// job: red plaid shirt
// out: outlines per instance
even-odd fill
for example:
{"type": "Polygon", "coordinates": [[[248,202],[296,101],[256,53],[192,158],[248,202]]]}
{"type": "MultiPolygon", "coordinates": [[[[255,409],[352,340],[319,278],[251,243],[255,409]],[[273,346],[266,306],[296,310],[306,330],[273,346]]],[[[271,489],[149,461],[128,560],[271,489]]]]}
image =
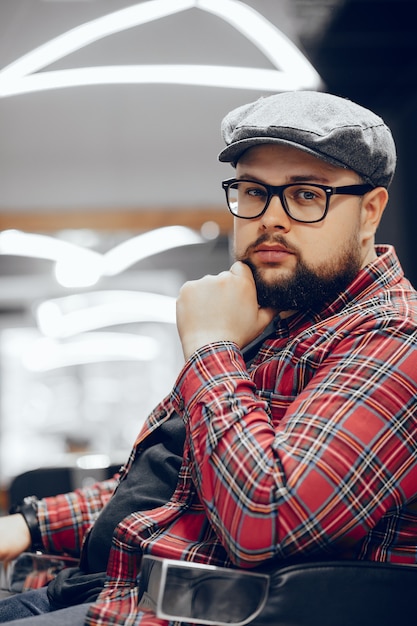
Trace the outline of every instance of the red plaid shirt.
{"type": "MultiPolygon", "coordinates": [[[[378,246],[378,259],[361,271],[347,290],[319,315],[299,314],[278,322],[276,335],[266,340],[248,371],[238,346],[225,340],[198,349],[183,367],[171,394],[154,410],[138,438],[121,478],[128,472],[138,448],[145,446],[147,435],[175,411],[182,416],[186,427],[186,445],[177,487],[171,501],[153,511],[132,513],[116,527],[108,566],[106,586],[87,616],[87,625],[167,625],[150,613],[138,612],[137,583],[142,552],[179,559],[252,569],[272,559],[283,564],[294,556],[319,559],[352,559],[417,563],[417,294],[404,277],[392,247],[378,246]]],[[[39,518],[46,549],[78,553],[86,532],[109,497],[115,483],[107,481],[90,489],[41,501],[39,518]]]]}

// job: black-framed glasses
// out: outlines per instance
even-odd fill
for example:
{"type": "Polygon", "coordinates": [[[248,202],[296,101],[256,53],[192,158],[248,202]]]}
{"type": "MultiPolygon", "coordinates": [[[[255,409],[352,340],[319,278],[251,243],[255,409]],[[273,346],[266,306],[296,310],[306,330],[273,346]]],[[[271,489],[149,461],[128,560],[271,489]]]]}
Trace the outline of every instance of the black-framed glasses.
{"type": "Polygon", "coordinates": [[[337,194],[361,196],[373,189],[371,184],[359,184],[335,187],[305,182],[274,186],[248,179],[238,179],[232,178],[222,182],[222,186],[225,191],[228,208],[234,216],[244,219],[253,219],[258,218],[265,213],[273,196],[279,197],[284,210],[289,217],[296,221],[304,223],[314,223],[323,220],[327,215],[330,197],[337,194]]]}

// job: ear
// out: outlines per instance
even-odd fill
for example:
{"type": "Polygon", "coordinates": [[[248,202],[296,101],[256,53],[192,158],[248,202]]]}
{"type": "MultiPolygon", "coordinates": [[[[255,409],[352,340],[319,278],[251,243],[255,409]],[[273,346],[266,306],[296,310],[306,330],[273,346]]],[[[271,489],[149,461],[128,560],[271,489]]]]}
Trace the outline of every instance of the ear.
{"type": "Polygon", "coordinates": [[[385,208],[388,201],[388,191],[383,187],[376,187],[363,196],[362,203],[362,233],[364,241],[373,238],[379,225],[385,208]]]}

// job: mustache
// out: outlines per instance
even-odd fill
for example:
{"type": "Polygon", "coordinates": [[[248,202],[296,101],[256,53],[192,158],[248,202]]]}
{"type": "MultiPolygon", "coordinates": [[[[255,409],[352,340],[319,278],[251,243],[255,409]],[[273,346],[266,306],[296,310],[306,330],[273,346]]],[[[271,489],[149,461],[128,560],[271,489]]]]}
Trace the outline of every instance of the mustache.
{"type": "Polygon", "coordinates": [[[295,248],[289,245],[285,238],[279,234],[272,235],[264,233],[266,234],[260,235],[256,241],[249,245],[239,260],[246,263],[250,255],[257,247],[263,244],[267,243],[270,245],[275,244],[279,244],[290,252],[298,256],[298,250],[295,248]]]}

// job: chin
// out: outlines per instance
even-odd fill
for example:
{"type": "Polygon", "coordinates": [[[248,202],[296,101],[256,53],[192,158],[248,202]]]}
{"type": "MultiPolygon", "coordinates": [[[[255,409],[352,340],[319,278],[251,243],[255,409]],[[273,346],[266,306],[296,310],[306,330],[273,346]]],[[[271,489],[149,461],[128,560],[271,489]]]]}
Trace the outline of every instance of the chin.
{"type": "Polygon", "coordinates": [[[283,281],[287,281],[294,277],[294,271],[283,267],[279,265],[270,265],[268,266],[255,267],[256,270],[260,278],[266,283],[271,285],[278,284],[283,281]]]}

